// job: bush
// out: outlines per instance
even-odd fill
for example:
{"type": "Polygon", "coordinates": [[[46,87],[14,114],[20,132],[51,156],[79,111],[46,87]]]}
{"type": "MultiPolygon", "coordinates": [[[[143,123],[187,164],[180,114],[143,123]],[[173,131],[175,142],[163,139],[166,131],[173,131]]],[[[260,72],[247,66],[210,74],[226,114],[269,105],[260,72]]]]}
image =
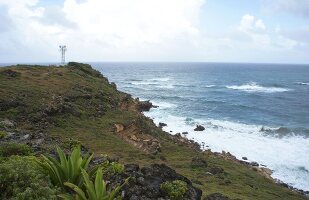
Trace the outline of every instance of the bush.
{"type": "Polygon", "coordinates": [[[31,155],[33,154],[33,150],[29,146],[25,144],[13,143],[3,143],[5,144],[1,144],[0,149],[0,156],[7,157],[14,155],[27,156],[31,155]]]}
{"type": "Polygon", "coordinates": [[[4,160],[0,163],[0,199],[17,199],[21,200],[32,199],[38,199],[42,200],[53,199],[57,199],[56,196],[58,191],[57,188],[53,187],[48,177],[41,173],[41,171],[35,161],[36,158],[32,157],[26,157],[12,156],[4,160]]]}
{"type": "Polygon", "coordinates": [[[183,181],[179,180],[177,180],[170,182],[166,182],[162,183],[160,187],[162,191],[164,191],[169,197],[170,198],[174,200],[181,199],[182,199],[184,195],[187,191],[188,190],[187,183],[183,181]]]}
{"type": "Polygon", "coordinates": [[[114,174],[120,174],[124,172],[124,165],[116,162],[112,162],[111,164],[111,168],[114,174]]]}
{"type": "Polygon", "coordinates": [[[8,135],[7,132],[1,131],[0,132],[0,139],[1,139],[7,136],[8,135]]]}
{"type": "Polygon", "coordinates": [[[74,140],[76,139],[69,138],[68,140],[64,141],[63,146],[65,148],[69,149],[73,149],[77,147],[81,146],[81,142],[78,140],[74,140]]]}

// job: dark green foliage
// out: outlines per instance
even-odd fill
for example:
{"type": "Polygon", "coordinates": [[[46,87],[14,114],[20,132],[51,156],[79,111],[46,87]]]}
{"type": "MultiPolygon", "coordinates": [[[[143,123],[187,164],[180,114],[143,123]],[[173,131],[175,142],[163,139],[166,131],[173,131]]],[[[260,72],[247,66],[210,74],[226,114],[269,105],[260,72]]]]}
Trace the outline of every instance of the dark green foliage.
{"type": "Polygon", "coordinates": [[[0,156],[7,157],[14,155],[26,156],[31,155],[33,154],[33,150],[29,146],[25,144],[15,143],[2,143],[4,144],[0,144],[0,156]]]}
{"type": "Polygon", "coordinates": [[[41,173],[41,171],[35,161],[33,161],[37,158],[31,157],[26,157],[12,156],[5,160],[0,161],[0,199],[14,199],[23,200],[38,199],[43,200],[52,199],[56,199],[57,192],[58,192],[56,188],[52,186],[48,177],[41,173]]]}
{"type": "Polygon", "coordinates": [[[160,187],[169,197],[170,198],[174,200],[182,199],[188,188],[187,187],[187,183],[183,181],[179,180],[177,180],[170,182],[166,182],[162,183],[160,187]]]}
{"type": "Polygon", "coordinates": [[[3,131],[0,130],[0,139],[5,138],[3,137],[7,136],[7,132],[3,131]]]}
{"type": "Polygon", "coordinates": [[[63,146],[68,149],[73,149],[77,147],[81,146],[81,142],[78,140],[70,138],[69,140],[64,141],[63,146]]]}

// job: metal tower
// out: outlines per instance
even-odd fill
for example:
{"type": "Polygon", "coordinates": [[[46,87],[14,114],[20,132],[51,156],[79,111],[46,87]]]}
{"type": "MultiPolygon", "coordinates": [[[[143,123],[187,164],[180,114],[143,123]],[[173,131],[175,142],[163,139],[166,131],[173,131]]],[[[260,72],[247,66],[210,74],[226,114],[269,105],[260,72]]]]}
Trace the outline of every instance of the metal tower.
{"type": "Polygon", "coordinates": [[[60,44],[59,49],[61,53],[61,64],[65,64],[65,53],[67,50],[66,45],[61,45],[60,44]]]}

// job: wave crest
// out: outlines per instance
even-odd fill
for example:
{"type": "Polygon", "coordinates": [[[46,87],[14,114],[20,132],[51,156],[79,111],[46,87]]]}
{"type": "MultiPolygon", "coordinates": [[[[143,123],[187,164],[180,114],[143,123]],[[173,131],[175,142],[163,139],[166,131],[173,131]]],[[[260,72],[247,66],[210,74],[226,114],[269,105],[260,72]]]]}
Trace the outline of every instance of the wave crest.
{"type": "Polygon", "coordinates": [[[290,89],[277,87],[267,87],[261,86],[254,82],[252,82],[247,84],[241,85],[236,85],[226,86],[226,88],[235,90],[239,90],[247,92],[255,92],[270,93],[281,92],[285,92],[290,91],[290,89]]]}

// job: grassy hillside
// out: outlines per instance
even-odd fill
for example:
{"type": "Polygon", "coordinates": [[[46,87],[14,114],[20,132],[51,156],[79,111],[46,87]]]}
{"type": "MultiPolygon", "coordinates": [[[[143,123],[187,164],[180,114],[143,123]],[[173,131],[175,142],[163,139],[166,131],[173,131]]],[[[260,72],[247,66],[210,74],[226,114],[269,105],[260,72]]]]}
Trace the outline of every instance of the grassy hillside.
{"type": "MultiPolygon", "coordinates": [[[[203,191],[203,195],[219,192],[233,199],[306,199],[305,197],[284,187],[274,183],[251,168],[232,160],[217,156],[210,152],[199,152],[185,145],[181,145],[160,129],[155,126],[151,120],[143,116],[137,109],[137,102],[128,95],[117,90],[114,84],[110,84],[107,79],[88,65],[73,63],[61,67],[51,66],[32,66],[20,65],[0,68],[0,121],[8,119],[15,124],[14,131],[29,131],[35,133],[42,132],[54,137],[63,142],[71,139],[78,140],[97,155],[104,154],[119,158],[121,163],[137,163],[141,165],[147,165],[153,163],[164,163],[173,168],[179,173],[191,179],[194,184],[203,191]],[[150,153],[126,140],[120,135],[115,133],[115,124],[121,124],[124,128],[134,124],[134,134],[139,137],[144,136],[153,139],[157,139],[160,144],[160,151],[155,154],[150,153]],[[208,166],[192,166],[192,158],[197,156],[206,160],[208,166]],[[207,173],[215,169],[220,169],[218,173],[207,173]]],[[[0,131],[6,132],[10,130],[0,126],[0,131]]],[[[125,132],[122,134],[131,134],[125,132]]]]}

